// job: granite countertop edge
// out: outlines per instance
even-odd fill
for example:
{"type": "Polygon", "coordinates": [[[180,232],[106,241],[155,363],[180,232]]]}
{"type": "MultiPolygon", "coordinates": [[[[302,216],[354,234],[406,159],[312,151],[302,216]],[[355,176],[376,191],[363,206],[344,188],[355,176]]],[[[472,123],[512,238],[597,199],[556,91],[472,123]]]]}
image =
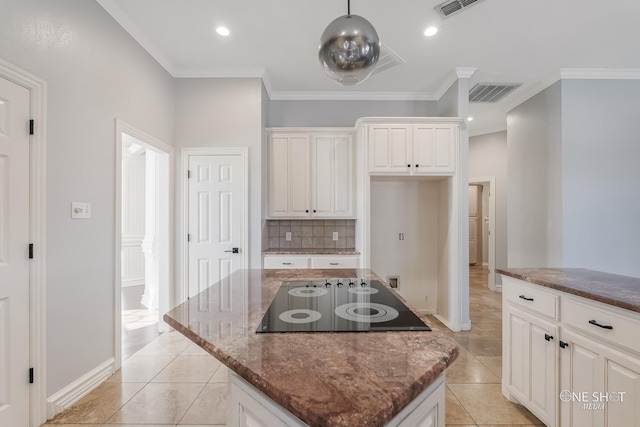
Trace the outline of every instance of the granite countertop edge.
{"type": "Polygon", "coordinates": [[[496,272],[503,275],[556,290],[638,313],[640,313],[640,278],[626,276],[579,268],[497,268],[496,272]]]}

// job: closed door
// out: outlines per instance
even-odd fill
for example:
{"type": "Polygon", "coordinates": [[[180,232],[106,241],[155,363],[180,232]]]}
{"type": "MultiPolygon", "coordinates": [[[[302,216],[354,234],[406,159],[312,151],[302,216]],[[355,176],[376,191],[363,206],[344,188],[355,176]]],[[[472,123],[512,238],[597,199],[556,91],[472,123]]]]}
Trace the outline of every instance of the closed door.
{"type": "Polygon", "coordinates": [[[482,187],[475,185],[469,185],[469,190],[469,265],[475,265],[479,262],[482,263],[481,228],[481,209],[482,187]]]}
{"type": "Polygon", "coordinates": [[[0,426],[25,426],[29,424],[29,284],[29,268],[28,255],[29,233],[29,142],[28,130],[29,110],[29,91],[0,77],[0,426]]]}
{"type": "Polygon", "coordinates": [[[245,204],[244,159],[239,155],[204,155],[202,156],[189,156],[188,215],[188,277],[189,297],[193,296],[237,270],[244,268],[241,244],[244,242],[245,204]]]}

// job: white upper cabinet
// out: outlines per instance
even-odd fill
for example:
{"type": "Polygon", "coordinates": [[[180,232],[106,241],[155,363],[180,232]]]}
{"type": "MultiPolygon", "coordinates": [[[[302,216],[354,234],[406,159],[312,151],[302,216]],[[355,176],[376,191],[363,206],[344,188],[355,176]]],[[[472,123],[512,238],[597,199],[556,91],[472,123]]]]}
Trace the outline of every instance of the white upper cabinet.
{"type": "Polygon", "coordinates": [[[458,141],[459,125],[447,123],[423,123],[419,124],[368,124],[369,172],[373,174],[409,175],[449,175],[455,173],[455,147],[458,141]]]}
{"type": "Polygon", "coordinates": [[[268,141],[269,162],[268,166],[269,184],[269,218],[354,218],[354,183],[353,132],[340,132],[315,130],[290,132],[291,131],[270,131],[268,141]]]}

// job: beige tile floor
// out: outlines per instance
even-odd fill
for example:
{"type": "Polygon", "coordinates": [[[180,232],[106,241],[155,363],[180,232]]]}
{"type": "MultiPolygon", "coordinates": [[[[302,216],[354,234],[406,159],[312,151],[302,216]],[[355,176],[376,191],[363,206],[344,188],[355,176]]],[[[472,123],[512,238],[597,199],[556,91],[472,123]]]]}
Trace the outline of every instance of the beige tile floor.
{"type": "MultiPolygon", "coordinates": [[[[226,421],[227,395],[227,369],[212,357],[178,333],[172,332],[160,336],[124,361],[122,368],[107,381],[71,407],[44,425],[51,427],[183,427],[224,426],[226,421]]],[[[487,271],[480,267],[471,267],[470,272],[470,308],[473,327],[471,331],[450,334],[460,345],[461,355],[447,371],[446,408],[446,427],[514,427],[528,427],[542,424],[522,406],[507,401],[501,394],[501,295],[487,290],[487,271]]],[[[431,323],[439,323],[433,317],[431,323]]]]}

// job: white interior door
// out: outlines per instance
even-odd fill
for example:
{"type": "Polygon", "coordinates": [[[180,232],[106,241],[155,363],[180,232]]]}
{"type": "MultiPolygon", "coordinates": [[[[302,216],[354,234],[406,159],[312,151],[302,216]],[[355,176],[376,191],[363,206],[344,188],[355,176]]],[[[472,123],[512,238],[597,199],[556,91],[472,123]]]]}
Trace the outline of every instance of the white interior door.
{"type": "Polygon", "coordinates": [[[241,155],[191,155],[188,161],[189,174],[188,189],[188,296],[193,296],[237,270],[244,268],[242,255],[244,238],[244,219],[245,183],[244,161],[241,155]]]}
{"type": "Polygon", "coordinates": [[[29,233],[29,137],[28,133],[29,111],[29,91],[0,77],[0,426],[29,426],[29,366],[30,362],[29,347],[29,266],[28,255],[29,233]]]}

